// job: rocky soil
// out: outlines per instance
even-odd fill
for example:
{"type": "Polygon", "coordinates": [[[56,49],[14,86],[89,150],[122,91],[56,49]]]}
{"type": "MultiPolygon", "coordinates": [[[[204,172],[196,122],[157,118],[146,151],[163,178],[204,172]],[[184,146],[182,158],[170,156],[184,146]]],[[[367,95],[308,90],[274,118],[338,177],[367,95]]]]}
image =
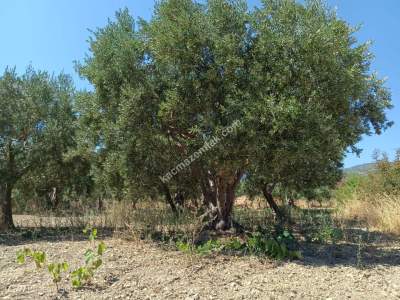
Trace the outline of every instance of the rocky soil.
{"type": "Polygon", "coordinates": [[[303,248],[304,259],[296,262],[278,262],[252,257],[241,257],[218,255],[202,257],[164,249],[154,244],[141,241],[131,241],[114,237],[104,238],[108,248],[104,257],[104,264],[99,270],[91,284],[78,290],[71,288],[69,278],[65,278],[61,284],[61,290],[57,293],[50,278],[45,270],[37,272],[33,263],[18,265],[15,261],[15,252],[25,247],[46,251],[50,260],[60,261],[67,260],[75,267],[83,263],[83,252],[90,246],[89,242],[72,236],[62,238],[40,238],[33,242],[27,239],[0,238],[0,299],[7,299],[236,299],[400,299],[400,245],[394,242],[370,246],[350,245],[324,246],[308,245],[303,248]]]}

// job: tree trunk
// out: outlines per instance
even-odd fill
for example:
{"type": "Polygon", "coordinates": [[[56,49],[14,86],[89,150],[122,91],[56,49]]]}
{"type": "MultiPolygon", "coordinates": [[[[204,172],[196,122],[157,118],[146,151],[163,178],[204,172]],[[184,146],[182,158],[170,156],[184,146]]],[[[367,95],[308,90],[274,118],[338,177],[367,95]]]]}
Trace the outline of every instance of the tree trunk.
{"type": "Polygon", "coordinates": [[[203,186],[203,194],[205,205],[208,210],[207,214],[210,218],[209,223],[205,226],[210,229],[223,230],[229,230],[234,224],[232,218],[232,214],[235,197],[235,189],[240,180],[242,173],[238,171],[235,176],[228,177],[224,176],[218,176],[212,180],[208,179],[203,186]]]}
{"type": "Polygon", "coordinates": [[[97,208],[99,212],[102,212],[104,210],[104,206],[102,197],[100,195],[98,198],[97,208]]]}
{"type": "Polygon", "coordinates": [[[9,184],[3,184],[5,185],[0,185],[0,231],[4,231],[12,229],[16,228],[15,227],[13,222],[12,211],[12,204],[11,200],[12,190],[12,186],[9,184]]]}
{"type": "Polygon", "coordinates": [[[218,230],[226,230],[232,228],[232,218],[231,218],[235,196],[235,185],[225,182],[224,178],[218,180],[217,187],[217,201],[218,221],[215,227],[218,230]]]}
{"type": "Polygon", "coordinates": [[[54,211],[58,208],[59,204],[59,195],[57,187],[53,187],[50,189],[52,190],[47,193],[46,192],[47,205],[50,209],[54,211]]]}
{"type": "Polygon", "coordinates": [[[295,207],[295,203],[294,198],[290,197],[289,197],[288,201],[288,205],[291,207],[295,207]]]}
{"type": "Polygon", "coordinates": [[[274,212],[279,219],[282,220],[284,219],[284,215],[274,200],[272,194],[272,189],[269,189],[266,184],[262,189],[264,196],[265,197],[267,202],[270,207],[274,212]]]}
{"type": "Polygon", "coordinates": [[[163,186],[165,198],[167,203],[170,205],[172,212],[176,215],[180,214],[173,200],[169,189],[167,185],[164,184],[163,186]]]}

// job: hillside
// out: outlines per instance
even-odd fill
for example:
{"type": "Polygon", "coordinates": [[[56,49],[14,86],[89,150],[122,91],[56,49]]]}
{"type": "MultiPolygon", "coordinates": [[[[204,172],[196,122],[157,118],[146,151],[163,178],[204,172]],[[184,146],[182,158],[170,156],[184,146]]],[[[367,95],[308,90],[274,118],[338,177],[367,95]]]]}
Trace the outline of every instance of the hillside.
{"type": "Polygon", "coordinates": [[[344,173],[347,174],[366,174],[376,169],[376,163],[365,163],[367,164],[362,164],[347,168],[344,169],[344,173]]]}

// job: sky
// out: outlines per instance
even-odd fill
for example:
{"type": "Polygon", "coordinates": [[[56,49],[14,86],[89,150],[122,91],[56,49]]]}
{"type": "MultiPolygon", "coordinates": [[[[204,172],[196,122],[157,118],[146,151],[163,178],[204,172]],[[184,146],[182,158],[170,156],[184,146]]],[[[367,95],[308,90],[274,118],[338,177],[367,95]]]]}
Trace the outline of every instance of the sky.
{"type": "MultiPolygon", "coordinates": [[[[15,66],[18,72],[23,72],[27,65],[31,64],[35,68],[57,73],[64,72],[72,75],[76,85],[79,89],[90,88],[89,84],[80,78],[74,71],[74,61],[81,61],[87,52],[88,46],[87,40],[90,35],[89,29],[95,29],[106,25],[108,18],[114,18],[114,12],[121,8],[127,7],[135,17],[139,16],[145,19],[151,18],[154,1],[149,0],[11,0],[0,0],[0,73],[8,66],[15,66]]],[[[376,55],[371,69],[377,72],[380,77],[388,77],[387,84],[392,93],[392,98],[395,108],[388,112],[388,118],[395,122],[394,126],[379,136],[365,136],[358,146],[364,150],[359,157],[353,154],[348,154],[344,161],[345,167],[371,162],[373,150],[379,149],[388,153],[393,158],[396,149],[400,147],[400,40],[399,36],[400,24],[400,0],[327,0],[328,5],[337,9],[337,15],[352,25],[362,25],[361,29],[356,35],[360,42],[373,41],[372,52],[376,55]]],[[[250,8],[260,4],[260,0],[247,0],[250,8]]]]}

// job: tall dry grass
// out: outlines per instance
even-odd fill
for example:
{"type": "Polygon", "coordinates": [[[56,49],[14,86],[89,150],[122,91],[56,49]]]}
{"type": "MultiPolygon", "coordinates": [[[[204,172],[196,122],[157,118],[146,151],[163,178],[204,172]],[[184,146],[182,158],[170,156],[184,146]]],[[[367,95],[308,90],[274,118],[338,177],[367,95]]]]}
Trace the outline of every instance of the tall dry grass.
{"type": "Polygon", "coordinates": [[[395,195],[381,194],[373,195],[369,196],[361,194],[355,193],[352,198],[346,200],[339,205],[338,216],[343,219],[360,221],[363,224],[371,229],[392,234],[400,235],[400,197],[395,195]]]}
{"type": "Polygon", "coordinates": [[[342,218],[355,219],[360,221],[370,228],[389,233],[400,235],[400,150],[394,161],[390,162],[385,154],[382,159],[378,159],[376,163],[376,169],[370,172],[366,175],[360,175],[354,174],[347,176],[335,192],[339,207],[338,213],[342,218]]]}

